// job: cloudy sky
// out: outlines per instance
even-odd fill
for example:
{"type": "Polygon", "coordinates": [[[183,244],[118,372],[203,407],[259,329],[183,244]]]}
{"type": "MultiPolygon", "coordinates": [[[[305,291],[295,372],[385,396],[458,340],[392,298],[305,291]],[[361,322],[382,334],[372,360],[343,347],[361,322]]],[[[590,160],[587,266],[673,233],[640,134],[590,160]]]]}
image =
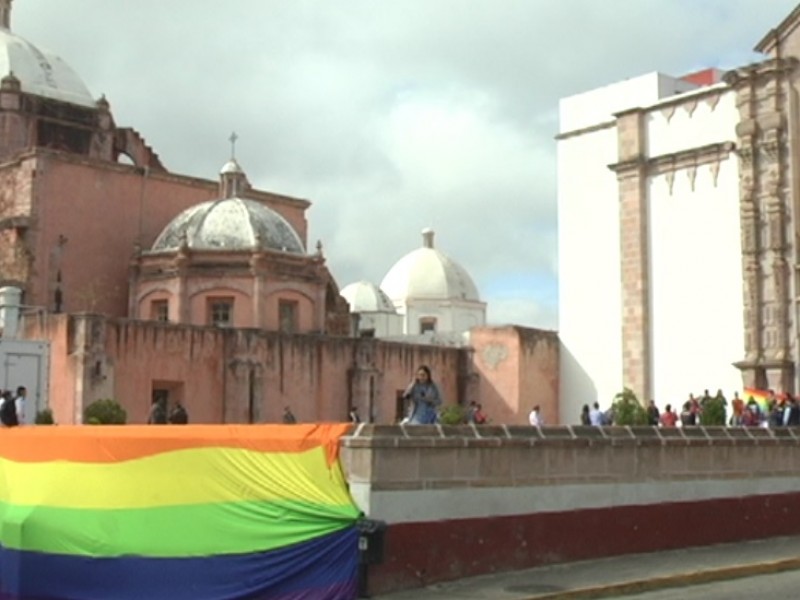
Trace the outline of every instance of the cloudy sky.
{"type": "Polygon", "coordinates": [[[237,157],[256,187],[311,200],[309,246],[322,239],[331,269],[341,286],[363,278],[378,283],[396,260],[421,244],[420,229],[434,227],[437,247],[469,269],[489,307],[489,322],[557,328],[557,228],[555,156],[559,98],[655,70],[676,76],[705,67],[731,68],[759,59],[750,49],[792,10],[795,0],[385,0],[14,0],[11,30],[66,59],[96,96],[107,95],[118,125],[137,128],[171,171],[213,179],[230,154],[228,135],[238,132],[237,157]]]}

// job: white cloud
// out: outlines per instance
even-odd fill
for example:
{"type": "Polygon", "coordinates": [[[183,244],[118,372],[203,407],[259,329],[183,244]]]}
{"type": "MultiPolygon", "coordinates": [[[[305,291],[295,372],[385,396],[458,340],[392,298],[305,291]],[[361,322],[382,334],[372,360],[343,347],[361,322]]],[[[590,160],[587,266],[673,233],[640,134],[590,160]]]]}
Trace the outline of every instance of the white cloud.
{"type": "Polygon", "coordinates": [[[794,8],[795,0],[672,0],[562,0],[544,3],[527,0],[406,0],[402,2],[285,0],[195,0],[191,3],[156,0],[29,0],[15,2],[11,28],[26,38],[61,55],[82,76],[96,96],[106,92],[118,124],[137,127],[171,170],[213,179],[227,156],[230,130],[240,134],[237,154],[254,185],[311,199],[309,246],[322,237],[329,263],[341,285],[363,278],[379,281],[395,260],[420,244],[419,231],[428,225],[437,228],[437,246],[469,269],[485,297],[491,320],[549,327],[555,323],[555,141],[558,98],[653,70],[677,75],[707,66],[731,67],[755,59],[749,48],[794,8]]]}

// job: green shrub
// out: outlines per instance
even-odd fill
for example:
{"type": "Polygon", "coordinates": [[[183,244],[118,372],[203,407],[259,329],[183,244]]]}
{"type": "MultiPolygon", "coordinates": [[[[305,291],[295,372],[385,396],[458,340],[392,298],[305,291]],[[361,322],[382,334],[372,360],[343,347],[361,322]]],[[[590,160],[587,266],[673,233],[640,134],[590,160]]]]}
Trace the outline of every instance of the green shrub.
{"type": "Polygon", "coordinates": [[[635,425],[648,425],[648,415],[646,410],[641,404],[632,390],[626,387],[622,392],[618,393],[613,400],[612,409],[614,417],[614,424],[622,426],[635,425]]]}
{"type": "Polygon", "coordinates": [[[726,408],[727,402],[724,396],[720,394],[714,397],[707,398],[701,403],[702,411],[700,415],[700,424],[707,426],[724,426],[726,423],[726,408]]]}
{"type": "Polygon", "coordinates": [[[53,415],[51,409],[47,408],[37,412],[35,419],[35,424],[40,425],[54,425],[55,423],[53,415]]]}
{"type": "Polygon", "coordinates": [[[458,425],[466,423],[466,413],[463,407],[456,404],[452,404],[443,408],[440,414],[440,423],[444,425],[458,425]]]}
{"type": "Polygon", "coordinates": [[[89,404],[84,410],[84,423],[91,424],[125,424],[127,419],[126,412],[119,403],[112,399],[102,399],[89,404]]]}

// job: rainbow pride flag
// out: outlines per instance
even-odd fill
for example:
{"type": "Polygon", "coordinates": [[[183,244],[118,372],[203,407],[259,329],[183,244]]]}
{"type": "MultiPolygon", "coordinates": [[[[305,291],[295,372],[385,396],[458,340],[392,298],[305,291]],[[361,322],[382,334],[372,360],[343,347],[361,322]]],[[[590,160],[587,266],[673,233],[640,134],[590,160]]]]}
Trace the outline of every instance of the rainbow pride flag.
{"type": "Polygon", "coordinates": [[[358,537],[355,525],[360,512],[351,499],[338,460],[338,439],[348,431],[348,424],[278,426],[79,426],[23,427],[0,430],[0,598],[32,600],[257,600],[346,599],[357,597],[358,537]]]}
{"type": "Polygon", "coordinates": [[[762,412],[767,412],[769,409],[769,392],[765,390],[761,390],[753,388],[744,388],[742,398],[746,404],[752,398],[753,398],[762,412]]]}

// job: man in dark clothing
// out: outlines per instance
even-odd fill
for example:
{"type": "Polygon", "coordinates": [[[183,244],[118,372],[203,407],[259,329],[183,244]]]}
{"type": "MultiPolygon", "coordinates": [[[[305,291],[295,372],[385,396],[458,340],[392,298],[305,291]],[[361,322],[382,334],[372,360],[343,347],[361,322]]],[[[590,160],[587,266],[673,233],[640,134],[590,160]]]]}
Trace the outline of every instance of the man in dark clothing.
{"type": "Polygon", "coordinates": [[[19,424],[19,420],[17,415],[16,404],[11,392],[7,390],[2,393],[2,399],[0,402],[0,421],[4,425],[9,427],[18,426],[19,424]]]}
{"type": "Polygon", "coordinates": [[[188,414],[186,410],[181,403],[177,402],[174,407],[169,417],[169,424],[188,424],[188,414]]]}
{"type": "Polygon", "coordinates": [[[163,402],[159,399],[153,399],[152,402],[150,412],[148,418],[148,424],[167,424],[167,418],[166,409],[163,402]]]}
{"type": "Polygon", "coordinates": [[[292,412],[289,406],[286,406],[284,410],[283,418],[282,420],[284,424],[294,424],[297,422],[295,417],[292,412]]]}

